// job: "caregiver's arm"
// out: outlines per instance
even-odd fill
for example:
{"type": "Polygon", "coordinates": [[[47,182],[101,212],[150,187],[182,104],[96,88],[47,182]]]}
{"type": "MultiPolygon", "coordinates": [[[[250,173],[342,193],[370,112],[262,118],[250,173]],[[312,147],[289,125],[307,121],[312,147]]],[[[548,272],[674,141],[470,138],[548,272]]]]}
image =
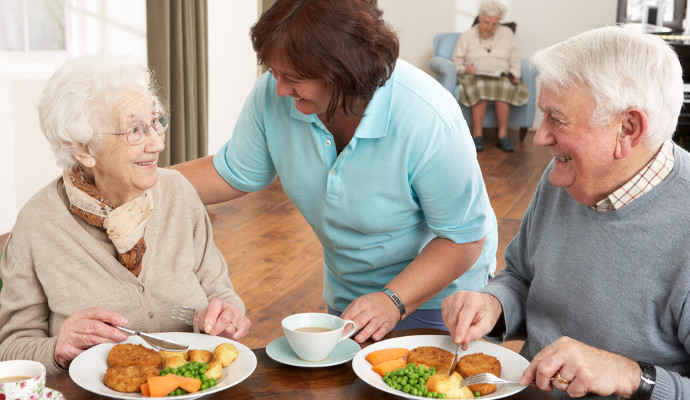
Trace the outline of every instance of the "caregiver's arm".
{"type": "Polygon", "coordinates": [[[241,191],[230,185],[217,171],[213,163],[213,155],[170,166],[169,168],[179,171],[184,177],[192,183],[204,204],[215,204],[238,198],[246,194],[248,192],[241,191]]]}
{"type": "MultiPolygon", "coordinates": [[[[407,314],[411,313],[471,268],[477,261],[481,254],[485,238],[469,243],[455,243],[450,240],[437,237],[429,242],[416,258],[390,282],[386,286],[398,295],[405,306],[407,314]]],[[[355,338],[357,342],[362,343],[370,337],[374,340],[379,340],[394,328],[399,320],[400,315],[398,309],[386,294],[379,292],[375,292],[355,299],[346,309],[343,313],[343,318],[353,320],[361,330],[355,338]]]]}

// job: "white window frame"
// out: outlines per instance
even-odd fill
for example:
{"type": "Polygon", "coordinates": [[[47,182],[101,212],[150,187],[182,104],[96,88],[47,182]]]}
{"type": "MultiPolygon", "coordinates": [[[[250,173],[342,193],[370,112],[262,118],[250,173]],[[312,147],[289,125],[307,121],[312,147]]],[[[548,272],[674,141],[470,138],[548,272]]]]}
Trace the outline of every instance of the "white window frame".
{"type": "MultiPolygon", "coordinates": [[[[39,79],[49,77],[53,72],[76,52],[74,41],[76,31],[75,22],[75,0],[63,0],[64,14],[65,19],[64,24],[65,50],[23,50],[0,51],[0,57],[3,61],[0,65],[0,79],[39,79]]],[[[27,0],[22,0],[24,5],[25,31],[28,29],[26,22],[26,16],[27,0]]],[[[25,33],[24,38],[25,48],[27,48],[28,37],[25,33]]]]}

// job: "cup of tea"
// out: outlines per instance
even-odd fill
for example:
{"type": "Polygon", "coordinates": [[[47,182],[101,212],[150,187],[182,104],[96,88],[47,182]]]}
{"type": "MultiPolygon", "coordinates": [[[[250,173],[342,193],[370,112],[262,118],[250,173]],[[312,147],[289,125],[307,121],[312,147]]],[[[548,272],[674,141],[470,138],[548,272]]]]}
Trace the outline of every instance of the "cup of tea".
{"type": "Polygon", "coordinates": [[[354,334],[356,330],[356,324],[350,320],[345,320],[333,315],[322,313],[301,313],[285,317],[282,321],[282,325],[285,336],[291,348],[299,358],[305,361],[312,361],[314,362],[326,360],[339,342],[348,338],[354,334]]]}
{"type": "Polygon", "coordinates": [[[46,369],[44,365],[38,362],[29,360],[9,360],[0,362],[0,393],[4,394],[6,400],[40,399],[45,386],[46,376],[46,369]]]}

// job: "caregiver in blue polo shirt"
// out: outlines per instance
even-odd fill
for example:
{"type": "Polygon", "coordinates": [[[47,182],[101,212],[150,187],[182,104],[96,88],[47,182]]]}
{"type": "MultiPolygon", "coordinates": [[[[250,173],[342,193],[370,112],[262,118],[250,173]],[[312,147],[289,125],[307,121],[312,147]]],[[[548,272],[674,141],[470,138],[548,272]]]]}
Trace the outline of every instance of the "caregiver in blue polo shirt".
{"type": "Polygon", "coordinates": [[[174,166],[194,184],[205,204],[227,201],[267,187],[279,176],[285,192],[307,220],[324,248],[324,297],[330,313],[354,320],[361,330],[355,337],[355,341],[378,340],[395,328],[431,327],[444,329],[441,312],[442,299],[460,290],[478,290],[484,287],[496,269],[497,226],[481,174],[471,136],[455,99],[432,78],[399,58],[398,38],[382,20],[382,12],[365,0],[277,0],[251,29],[251,38],[260,62],[270,68],[256,83],[245,104],[231,138],[216,155],[174,166]]]}

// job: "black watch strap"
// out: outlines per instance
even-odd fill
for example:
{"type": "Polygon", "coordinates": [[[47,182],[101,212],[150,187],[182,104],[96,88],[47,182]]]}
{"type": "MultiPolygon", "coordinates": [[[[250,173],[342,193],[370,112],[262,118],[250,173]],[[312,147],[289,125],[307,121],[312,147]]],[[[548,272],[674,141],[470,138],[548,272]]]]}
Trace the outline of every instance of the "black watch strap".
{"type": "Polygon", "coordinates": [[[636,392],[630,400],[648,400],[651,398],[655,383],[656,379],[656,371],[654,366],[648,363],[637,361],[640,367],[642,372],[641,376],[640,383],[636,392]]]}
{"type": "Polygon", "coordinates": [[[384,288],[379,291],[387,295],[394,303],[398,309],[400,313],[400,321],[404,319],[406,315],[406,311],[405,307],[403,303],[397,295],[391,290],[387,288],[384,288]]]}

